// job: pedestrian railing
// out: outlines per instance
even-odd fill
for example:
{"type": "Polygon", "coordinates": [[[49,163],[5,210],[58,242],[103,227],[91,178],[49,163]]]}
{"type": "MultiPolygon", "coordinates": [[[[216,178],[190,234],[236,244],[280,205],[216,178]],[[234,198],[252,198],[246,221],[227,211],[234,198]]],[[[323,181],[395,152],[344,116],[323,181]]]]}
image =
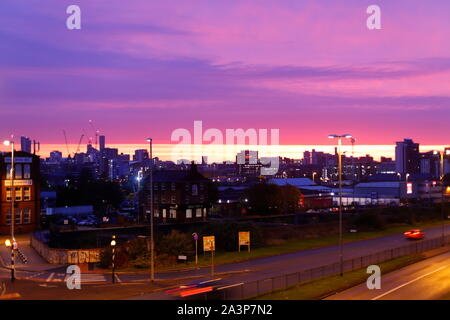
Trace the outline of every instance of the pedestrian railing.
{"type": "MultiPolygon", "coordinates": [[[[266,294],[291,287],[298,284],[322,278],[328,276],[335,275],[340,273],[340,263],[337,262],[332,264],[301,270],[297,272],[253,281],[240,283],[228,286],[196,296],[195,299],[218,300],[234,300],[260,296],[266,294]]],[[[446,236],[444,241],[442,237],[418,241],[410,244],[350,259],[344,260],[343,265],[344,272],[356,270],[374,264],[390,260],[404,256],[421,253],[427,251],[441,247],[450,243],[450,236],[446,236]]]]}

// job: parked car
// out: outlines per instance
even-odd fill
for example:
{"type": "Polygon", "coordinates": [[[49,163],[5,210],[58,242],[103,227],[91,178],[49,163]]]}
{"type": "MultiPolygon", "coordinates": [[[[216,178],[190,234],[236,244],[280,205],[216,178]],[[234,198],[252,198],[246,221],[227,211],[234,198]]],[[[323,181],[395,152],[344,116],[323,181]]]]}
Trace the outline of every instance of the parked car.
{"type": "Polygon", "coordinates": [[[412,229],[405,232],[404,233],[406,239],[409,239],[418,240],[423,238],[425,234],[419,229],[412,229]]]}

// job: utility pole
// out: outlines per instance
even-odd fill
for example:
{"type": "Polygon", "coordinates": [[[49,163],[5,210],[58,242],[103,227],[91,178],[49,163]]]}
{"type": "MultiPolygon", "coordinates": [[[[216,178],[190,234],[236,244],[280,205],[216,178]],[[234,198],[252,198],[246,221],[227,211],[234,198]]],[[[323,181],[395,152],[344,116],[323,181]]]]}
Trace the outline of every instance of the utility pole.
{"type": "Polygon", "coordinates": [[[152,138],[147,138],[147,142],[149,142],[150,152],[150,168],[149,172],[150,180],[150,250],[151,250],[150,254],[151,258],[150,265],[150,276],[151,282],[155,282],[154,273],[154,235],[153,214],[153,164],[152,143],[152,138]]]}
{"type": "Polygon", "coordinates": [[[3,142],[5,146],[11,146],[11,158],[10,181],[10,186],[11,190],[10,194],[11,198],[11,244],[10,242],[11,250],[11,281],[14,282],[15,278],[15,253],[16,243],[14,235],[15,213],[15,192],[14,181],[15,173],[14,150],[14,142],[7,140],[3,142]]]}

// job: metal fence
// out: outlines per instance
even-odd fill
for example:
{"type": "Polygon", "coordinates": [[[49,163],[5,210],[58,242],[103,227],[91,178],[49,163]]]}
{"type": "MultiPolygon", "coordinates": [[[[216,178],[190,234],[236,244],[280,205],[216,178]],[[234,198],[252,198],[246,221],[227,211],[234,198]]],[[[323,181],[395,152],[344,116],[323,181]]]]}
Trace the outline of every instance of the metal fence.
{"type": "MultiPolygon", "coordinates": [[[[240,283],[220,288],[220,289],[202,294],[204,297],[196,296],[195,299],[215,300],[233,300],[242,299],[259,296],[290,287],[305,282],[340,273],[340,262],[335,263],[303,270],[296,272],[254,281],[240,283]]],[[[344,260],[343,266],[344,272],[356,270],[374,264],[394,259],[400,257],[420,253],[440,247],[450,243],[450,236],[446,236],[444,242],[442,237],[418,241],[407,245],[386,250],[350,259],[344,260]]]]}

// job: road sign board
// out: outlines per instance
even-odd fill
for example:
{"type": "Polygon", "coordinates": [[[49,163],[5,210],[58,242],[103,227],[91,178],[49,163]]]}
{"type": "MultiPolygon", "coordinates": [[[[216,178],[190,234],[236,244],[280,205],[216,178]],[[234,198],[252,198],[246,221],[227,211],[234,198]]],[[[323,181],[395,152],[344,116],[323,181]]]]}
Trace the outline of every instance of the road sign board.
{"type": "Polygon", "coordinates": [[[239,237],[239,245],[250,245],[250,232],[240,232],[238,233],[239,237]]]}
{"type": "Polygon", "coordinates": [[[215,251],[215,236],[204,236],[203,239],[203,243],[204,251],[215,251]]]}

